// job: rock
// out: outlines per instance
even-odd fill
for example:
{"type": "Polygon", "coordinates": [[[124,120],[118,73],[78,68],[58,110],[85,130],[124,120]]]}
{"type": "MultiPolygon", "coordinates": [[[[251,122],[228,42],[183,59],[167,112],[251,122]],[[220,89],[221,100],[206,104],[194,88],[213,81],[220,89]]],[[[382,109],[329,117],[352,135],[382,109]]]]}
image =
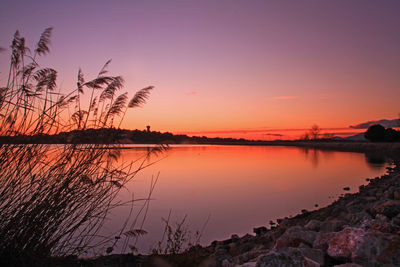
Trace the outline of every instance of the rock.
{"type": "Polygon", "coordinates": [[[398,234],[400,231],[400,227],[395,225],[392,225],[388,223],[382,222],[372,222],[369,226],[369,230],[378,231],[383,233],[398,234]]]}
{"type": "Polygon", "coordinates": [[[355,225],[360,225],[363,221],[367,220],[371,220],[372,219],[371,215],[370,215],[364,211],[363,211],[355,213],[349,214],[348,213],[347,220],[348,220],[350,224],[355,225]]]}
{"type": "Polygon", "coordinates": [[[275,246],[277,249],[285,247],[297,247],[302,243],[304,243],[310,246],[312,245],[316,237],[317,233],[313,231],[306,230],[299,226],[295,226],[290,228],[283,234],[277,239],[275,246]]]}
{"type": "Polygon", "coordinates": [[[252,261],[256,262],[258,260],[255,260],[256,258],[269,252],[269,250],[263,249],[255,249],[241,254],[233,258],[233,261],[238,263],[241,264],[252,261]]]}
{"type": "Polygon", "coordinates": [[[348,191],[350,190],[350,187],[344,187],[343,190],[348,191]]]}
{"type": "Polygon", "coordinates": [[[329,240],[328,245],[327,254],[334,258],[349,258],[347,259],[355,258],[357,254],[357,251],[363,242],[363,238],[365,234],[365,230],[358,228],[353,228],[349,227],[336,234],[329,240]]]}
{"type": "Polygon", "coordinates": [[[375,195],[376,195],[377,198],[381,198],[383,195],[383,190],[382,189],[378,189],[375,195]]]}
{"type": "Polygon", "coordinates": [[[400,240],[398,235],[390,235],[379,232],[367,232],[360,228],[348,227],[340,232],[336,233],[334,237],[329,241],[328,246],[327,253],[330,257],[338,259],[345,259],[363,265],[379,265],[382,263],[395,263],[399,260],[400,262],[400,240]]]}
{"type": "Polygon", "coordinates": [[[394,225],[396,225],[400,226],[400,214],[399,214],[395,217],[391,219],[393,220],[391,220],[394,225]]]}
{"type": "Polygon", "coordinates": [[[221,263],[225,261],[230,263],[232,258],[229,254],[228,251],[229,247],[225,245],[217,245],[216,249],[215,247],[215,251],[214,255],[217,262],[221,262],[221,263]]]}
{"type": "Polygon", "coordinates": [[[328,248],[329,246],[328,244],[332,237],[333,238],[335,235],[335,233],[325,233],[319,232],[318,234],[317,232],[316,238],[313,244],[313,248],[315,249],[319,249],[325,252],[328,248]]]}
{"type": "Polygon", "coordinates": [[[237,242],[239,240],[239,236],[237,234],[233,234],[231,237],[232,242],[237,242]]]}
{"type": "Polygon", "coordinates": [[[339,231],[343,229],[343,226],[347,224],[345,221],[336,219],[332,219],[334,220],[329,220],[322,223],[320,227],[320,231],[325,232],[335,232],[339,231]]]}
{"type": "Polygon", "coordinates": [[[373,214],[383,214],[388,217],[391,218],[392,218],[399,214],[400,212],[400,200],[389,200],[383,203],[375,206],[371,209],[371,210],[373,214]]]}
{"type": "Polygon", "coordinates": [[[380,265],[386,264],[388,266],[400,266],[400,239],[399,235],[392,235],[389,239],[389,243],[387,247],[385,247],[379,255],[378,254],[377,260],[380,265]]]}
{"type": "Polygon", "coordinates": [[[325,256],[323,251],[319,249],[307,248],[294,248],[292,249],[296,249],[299,251],[306,257],[312,260],[322,266],[323,265],[325,264],[325,256]]]}
{"type": "Polygon", "coordinates": [[[397,190],[393,192],[393,198],[396,200],[400,200],[400,190],[397,190]]]}
{"type": "Polygon", "coordinates": [[[239,265],[235,265],[238,267],[256,267],[257,262],[249,262],[239,265]]]}
{"type": "Polygon", "coordinates": [[[222,267],[233,267],[233,265],[228,259],[224,259],[221,264],[222,267]]]}
{"type": "Polygon", "coordinates": [[[365,208],[365,204],[359,203],[357,204],[355,204],[347,206],[346,205],[348,213],[357,213],[363,211],[365,208]]]}
{"type": "Polygon", "coordinates": [[[372,202],[377,200],[377,198],[373,196],[365,196],[367,197],[363,197],[362,200],[363,201],[368,202],[372,202]]]}
{"type": "Polygon", "coordinates": [[[377,221],[382,222],[387,222],[389,221],[388,217],[384,216],[386,215],[381,214],[377,214],[375,218],[377,221]]]}
{"type": "Polygon", "coordinates": [[[258,236],[268,232],[268,229],[266,227],[262,226],[262,227],[253,228],[253,232],[258,236]]]}
{"type": "Polygon", "coordinates": [[[320,266],[318,263],[310,259],[303,255],[300,251],[287,248],[277,250],[272,250],[263,256],[259,258],[257,262],[256,267],[279,267],[302,266],[315,267],[320,266]]]}
{"type": "Polygon", "coordinates": [[[253,236],[249,234],[245,234],[241,239],[241,241],[246,242],[250,241],[251,239],[252,241],[253,236]]]}
{"type": "Polygon", "coordinates": [[[346,264],[334,265],[334,267],[361,267],[363,266],[358,264],[352,263],[344,263],[346,264]]]}
{"type": "Polygon", "coordinates": [[[388,189],[384,191],[383,196],[386,199],[393,199],[394,197],[394,187],[392,187],[388,188],[388,189]]]}
{"type": "Polygon", "coordinates": [[[311,220],[305,225],[305,229],[313,231],[318,231],[320,230],[321,222],[322,221],[316,220],[311,220]]]}

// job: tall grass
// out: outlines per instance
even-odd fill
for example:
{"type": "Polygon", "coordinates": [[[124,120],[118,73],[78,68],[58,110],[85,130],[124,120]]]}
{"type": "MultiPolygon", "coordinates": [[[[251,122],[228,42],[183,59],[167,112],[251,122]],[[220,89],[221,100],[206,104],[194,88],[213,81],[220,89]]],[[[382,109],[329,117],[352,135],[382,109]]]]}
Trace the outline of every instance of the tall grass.
{"type": "MultiPolygon", "coordinates": [[[[40,144],[23,145],[2,143],[0,149],[0,263],[22,265],[53,256],[78,255],[93,248],[95,242],[111,242],[108,252],[112,251],[115,241],[125,236],[124,243],[129,243],[128,239],[142,234],[141,229],[129,228],[130,224],[124,224],[121,236],[99,238],[99,231],[111,210],[122,203],[115,202],[118,193],[147,163],[147,158],[152,151],[135,162],[116,164],[120,154],[119,146],[114,144],[89,144],[81,145],[71,139],[71,144],[55,146],[40,144]]],[[[57,84],[57,70],[40,67],[38,58],[49,53],[52,28],[48,28],[42,34],[33,51],[25,46],[25,40],[17,30],[12,41],[9,72],[4,86],[0,88],[0,136],[31,136],[57,133],[63,131],[110,128],[119,126],[128,109],[138,107],[146,101],[153,86],[140,90],[129,102],[127,93],[118,93],[123,87],[124,81],[122,77],[109,75],[107,70],[110,60],[102,67],[96,77],[86,81],[81,69],[77,73],[77,87],[63,94],[57,84]],[[88,94],[89,102],[84,103],[84,94],[88,94]]],[[[155,147],[156,152],[164,147],[155,147]]],[[[113,140],[113,136],[107,136],[108,140],[113,140]]]]}

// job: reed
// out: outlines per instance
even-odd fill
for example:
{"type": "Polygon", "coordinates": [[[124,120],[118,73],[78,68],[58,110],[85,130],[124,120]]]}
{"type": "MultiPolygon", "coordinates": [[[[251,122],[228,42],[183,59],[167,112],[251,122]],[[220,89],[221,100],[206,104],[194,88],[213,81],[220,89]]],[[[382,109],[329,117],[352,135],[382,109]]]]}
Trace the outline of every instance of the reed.
{"type": "MultiPolygon", "coordinates": [[[[145,233],[132,224],[125,223],[118,236],[99,237],[99,232],[110,211],[122,204],[116,201],[117,193],[142,169],[146,167],[151,151],[135,162],[117,163],[120,154],[119,145],[112,144],[113,136],[104,137],[110,142],[103,144],[77,144],[80,136],[74,136],[68,145],[29,144],[25,145],[0,143],[0,265],[31,265],[53,256],[80,255],[94,248],[100,244],[111,244],[106,251],[111,252],[117,241],[124,239],[123,243],[128,244],[129,240],[145,233]]],[[[16,31],[11,46],[10,66],[7,80],[4,86],[0,88],[0,136],[30,136],[59,133],[63,131],[110,128],[120,124],[128,108],[135,108],[144,103],[153,87],[147,87],[141,90],[129,101],[127,93],[117,94],[123,87],[124,81],[122,77],[109,75],[107,70],[110,60],[105,64],[94,79],[86,81],[81,69],[78,73],[77,87],[65,92],[57,86],[57,70],[40,67],[38,58],[49,53],[52,28],[48,28],[42,34],[33,51],[25,46],[25,39],[16,31]],[[89,99],[86,103],[83,99],[89,99]]],[[[165,147],[155,147],[153,152],[158,152],[165,147]]]]}

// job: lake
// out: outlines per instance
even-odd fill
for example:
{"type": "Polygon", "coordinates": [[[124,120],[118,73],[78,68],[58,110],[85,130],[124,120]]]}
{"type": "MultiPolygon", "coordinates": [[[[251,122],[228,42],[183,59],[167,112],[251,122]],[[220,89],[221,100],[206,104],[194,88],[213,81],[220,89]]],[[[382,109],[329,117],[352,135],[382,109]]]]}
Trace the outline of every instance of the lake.
{"type": "MultiPolygon", "coordinates": [[[[383,159],[374,159],[361,153],[325,151],[291,147],[247,146],[176,145],[157,157],[152,157],[149,162],[159,161],[139,172],[135,179],[128,183],[127,188],[120,193],[121,200],[129,200],[133,193],[135,199],[146,197],[151,186],[152,177],[159,177],[151,196],[150,204],[147,210],[143,227],[148,233],[140,238],[136,245],[141,253],[147,253],[162,238],[164,227],[162,217],[166,219],[171,211],[170,224],[174,225],[186,216],[185,224],[193,232],[204,228],[201,238],[201,244],[206,245],[215,240],[222,240],[228,238],[233,234],[243,235],[252,232],[254,227],[269,225],[269,221],[298,214],[303,209],[311,210],[328,205],[344,193],[358,191],[359,186],[367,183],[366,178],[372,178],[385,173],[387,164],[383,159]],[[350,187],[350,191],[344,191],[343,187],[350,187]]],[[[106,229],[117,229],[129,211],[128,206],[114,211],[106,225],[106,229]]],[[[126,162],[134,160],[146,152],[145,146],[122,149],[121,161],[126,162]]],[[[143,202],[137,201],[132,214],[137,214],[143,202]]],[[[135,227],[140,226],[146,210],[144,208],[135,227]]]]}

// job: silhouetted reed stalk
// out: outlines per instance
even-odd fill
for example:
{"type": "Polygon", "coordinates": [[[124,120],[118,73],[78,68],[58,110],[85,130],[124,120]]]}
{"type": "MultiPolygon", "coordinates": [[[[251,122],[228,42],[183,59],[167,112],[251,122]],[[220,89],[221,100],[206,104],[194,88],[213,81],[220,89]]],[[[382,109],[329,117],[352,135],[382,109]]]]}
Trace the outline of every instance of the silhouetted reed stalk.
{"type": "Polygon", "coordinates": [[[162,220],[165,225],[162,237],[157,243],[156,247],[153,248],[151,252],[155,255],[160,254],[178,254],[188,250],[200,244],[200,240],[207,225],[211,215],[208,216],[201,229],[202,230],[196,230],[194,233],[190,231],[188,226],[186,222],[187,215],[184,216],[182,220],[175,222],[175,226],[171,225],[170,221],[171,217],[171,209],[166,220],[163,217],[162,220]]]}
{"type": "MultiPolygon", "coordinates": [[[[119,146],[113,143],[113,136],[105,136],[104,144],[79,144],[79,135],[71,136],[70,144],[60,145],[33,144],[27,145],[0,143],[0,257],[3,262],[12,259],[36,259],[73,254],[81,254],[91,248],[95,238],[97,242],[111,241],[109,236],[99,241],[98,234],[109,212],[121,204],[115,201],[117,194],[142,168],[146,167],[150,153],[162,151],[164,147],[156,147],[137,162],[117,163],[120,153],[119,146]]],[[[56,84],[57,72],[50,68],[40,68],[37,58],[48,53],[52,28],[48,28],[43,33],[34,51],[29,50],[25,45],[25,39],[16,32],[12,41],[10,67],[6,85],[0,89],[0,136],[31,136],[57,133],[63,131],[109,128],[119,125],[127,109],[138,107],[146,101],[152,87],[140,90],[128,104],[127,92],[117,95],[117,91],[123,88],[123,79],[119,76],[108,76],[107,71],[109,60],[93,80],[85,81],[83,72],[79,69],[77,87],[67,93],[61,93],[56,84]],[[90,94],[90,102],[85,105],[82,101],[82,96],[87,90],[90,94]]],[[[116,241],[123,237],[125,247],[129,244],[129,240],[145,233],[134,224],[125,223],[120,231],[120,235],[115,237],[107,252],[112,251],[116,241]]]]}

